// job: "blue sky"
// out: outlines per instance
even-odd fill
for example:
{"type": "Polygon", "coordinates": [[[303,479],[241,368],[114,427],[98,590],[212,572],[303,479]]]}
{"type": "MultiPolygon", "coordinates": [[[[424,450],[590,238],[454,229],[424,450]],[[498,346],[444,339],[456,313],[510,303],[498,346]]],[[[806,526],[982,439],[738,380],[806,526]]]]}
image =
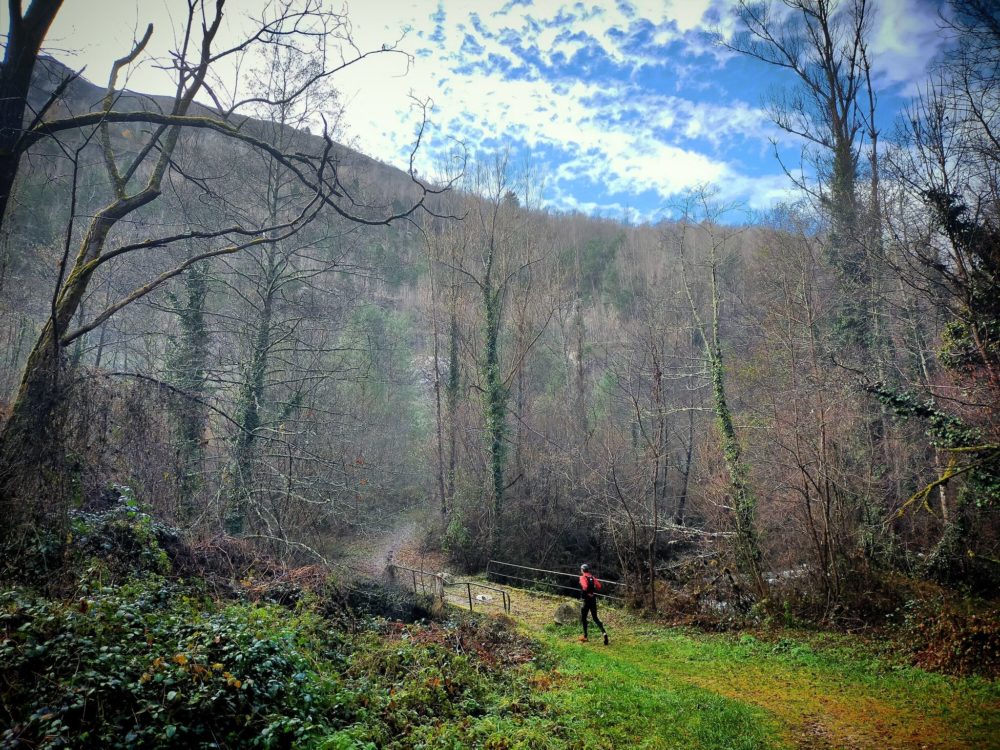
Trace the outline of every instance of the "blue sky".
{"type": "MultiPolygon", "coordinates": [[[[684,189],[707,182],[719,187],[721,197],[760,210],[790,196],[790,185],[773,154],[772,138],[790,163],[797,163],[799,144],[772,126],[761,104],[768,90],[794,84],[783,72],[730,53],[713,41],[712,33],[732,34],[734,26],[732,3],[719,0],[612,0],[568,2],[553,0],[482,0],[476,2],[383,0],[348,6],[355,38],[362,49],[396,42],[414,56],[408,67],[399,56],[377,57],[337,79],[345,107],[343,137],[370,156],[405,167],[416,124],[411,96],[431,101],[429,136],[416,164],[423,174],[434,175],[456,140],[464,143],[474,155],[509,145],[516,157],[529,157],[544,184],[543,203],[550,208],[621,217],[627,209],[635,220],[654,220],[671,214],[670,205],[684,189]]],[[[929,0],[875,0],[876,13],[871,42],[884,133],[926,75],[927,65],[944,40],[938,28],[938,4],[929,0]]],[[[88,63],[88,75],[99,82],[138,24],[169,11],[169,2],[141,0],[127,13],[120,2],[90,0],[85,13],[71,0],[53,31],[60,47],[76,51],[72,64],[88,63]],[[97,18],[102,26],[102,41],[95,45],[87,31],[97,18]]],[[[261,4],[256,0],[229,0],[233,19],[261,4]]],[[[157,88],[136,72],[129,85],[135,88],[157,88]]]]}

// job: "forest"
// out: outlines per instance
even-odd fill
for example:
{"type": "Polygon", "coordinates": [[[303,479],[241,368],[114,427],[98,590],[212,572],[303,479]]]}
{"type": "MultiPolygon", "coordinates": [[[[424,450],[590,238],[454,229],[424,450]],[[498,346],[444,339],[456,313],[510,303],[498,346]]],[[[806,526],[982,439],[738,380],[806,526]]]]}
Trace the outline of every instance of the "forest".
{"type": "MultiPolygon", "coordinates": [[[[559,664],[571,625],[531,639],[510,623],[441,620],[351,570],[408,561],[383,540],[400,537],[455,575],[481,577],[496,562],[575,575],[584,560],[621,594],[610,628],[675,626],[733,634],[734,660],[791,659],[759,629],[782,628],[894,643],[890,661],[975,681],[970,734],[900,740],[765,738],[753,716],[718,719],[744,744],[692,734],[677,747],[996,747],[1000,733],[1000,408],[1000,14],[989,0],[948,0],[940,27],[950,41],[903,116],[883,127],[869,36],[876,4],[865,0],[792,0],[734,5],[739,31],[718,44],[783,73],[788,86],[765,103],[775,126],[801,144],[801,165],[782,165],[797,199],[753,212],[708,183],[676,195],[670,218],[652,223],[547,208],[545,165],[520,149],[457,143],[432,176],[414,168],[432,110],[417,101],[409,171],[340,142],[338,73],[379,56],[409,56],[404,47],[358,48],[345,10],[314,0],[269,3],[243,39],[223,38],[224,1],[180,1],[171,97],[130,90],[124,83],[157,29],[142,27],[103,81],[48,54],[45,38],[62,0],[9,3],[0,84],[0,648],[0,747],[620,747],[625,740],[571,722],[573,704],[545,698],[547,659],[559,664]],[[161,661],[106,648],[143,637],[161,661]],[[398,606],[419,608],[431,625],[392,625],[398,606]],[[143,708],[122,719],[113,705],[124,691],[143,708]],[[76,647],[84,653],[72,674],[59,671],[76,647]],[[452,627],[466,650],[445,657],[452,627]],[[380,714],[378,730],[349,722],[380,714]],[[389,687],[420,672],[419,687],[389,687]],[[224,83],[233,64],[243,78],[239,86],[224,83]],[[536,672],[505,679],[526,660],[536,672]],[[381,625],[358,625],[367,610],[381,625]]],[[[702,637],[666,629],[675,652],[702,637]]]]}

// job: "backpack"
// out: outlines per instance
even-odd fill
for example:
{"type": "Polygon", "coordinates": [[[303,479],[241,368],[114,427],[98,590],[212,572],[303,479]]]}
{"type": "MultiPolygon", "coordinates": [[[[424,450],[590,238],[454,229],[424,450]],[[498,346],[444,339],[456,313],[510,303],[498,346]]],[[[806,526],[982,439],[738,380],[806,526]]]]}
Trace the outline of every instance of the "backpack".
{"type": "Polygon", "coordinates": [[[586,577],[587,585],[586,592],[588,596],[593,595],[596,589],[595,586],[595,579],[593,575],[587,575],[586,577]]]}

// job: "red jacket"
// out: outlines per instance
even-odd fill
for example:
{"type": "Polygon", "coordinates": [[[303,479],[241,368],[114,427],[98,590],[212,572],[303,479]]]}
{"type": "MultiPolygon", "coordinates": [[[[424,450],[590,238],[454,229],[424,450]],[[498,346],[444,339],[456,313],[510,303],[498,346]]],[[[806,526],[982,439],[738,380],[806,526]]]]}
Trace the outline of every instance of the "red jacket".
{"type": "Polygon", "coordinates": [[[600,581],[594,577],[591,572],[582,573],[579,579],[579,582],[584,595],[589,598],[592,598],[596,596],[596,592],[601,590],[602,586],[600,581]],[[593,591],[590,590],[590,586],[588,584],[588,579],[593,581],[593,591]]]}

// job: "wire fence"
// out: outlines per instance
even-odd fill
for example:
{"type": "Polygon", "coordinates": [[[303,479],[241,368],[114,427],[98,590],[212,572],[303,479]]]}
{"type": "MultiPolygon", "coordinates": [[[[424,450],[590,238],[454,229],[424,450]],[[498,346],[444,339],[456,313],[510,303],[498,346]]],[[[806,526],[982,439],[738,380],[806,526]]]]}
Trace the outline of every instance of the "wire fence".
{"type": "MultiPolygon", "coordinates": [[[[489,560],[486,571],[488,580],[516,581],[513,585],[523,588],[529,587],[538,587],[555,592],[571,592],[575,596],[579,596],[581,591],[578,581],[578,574],[529,567],[496,560],[489,560]],[[571,583],[564,579],[571,579],[571,583]]],[[[618,593],[622,588],[622,583],[612,580],[597,578],[602,587],[606,586],[618,593]]],[[[598,592],[596,596],[613,601],[624,601],[623,597],[608,593],[598,592]]]]}
{"type": "Polygon", "coordinates": [[[504,612],[509,615],[511,611],[511,599],[509,593],[502,588],[473,581],[448,581],[441,575],[397,564],[392,563],[387,567],[398,583],[404,578],[412,583],[413,593],[421,593],[443,598],[448,594],[447,589],[465,589],[465,597],[470,611],[475,611],[475,604],[488,605],[491,601],[489,595],[473,595],[473,589],[489,591],[499,595],[504,612]]]}

